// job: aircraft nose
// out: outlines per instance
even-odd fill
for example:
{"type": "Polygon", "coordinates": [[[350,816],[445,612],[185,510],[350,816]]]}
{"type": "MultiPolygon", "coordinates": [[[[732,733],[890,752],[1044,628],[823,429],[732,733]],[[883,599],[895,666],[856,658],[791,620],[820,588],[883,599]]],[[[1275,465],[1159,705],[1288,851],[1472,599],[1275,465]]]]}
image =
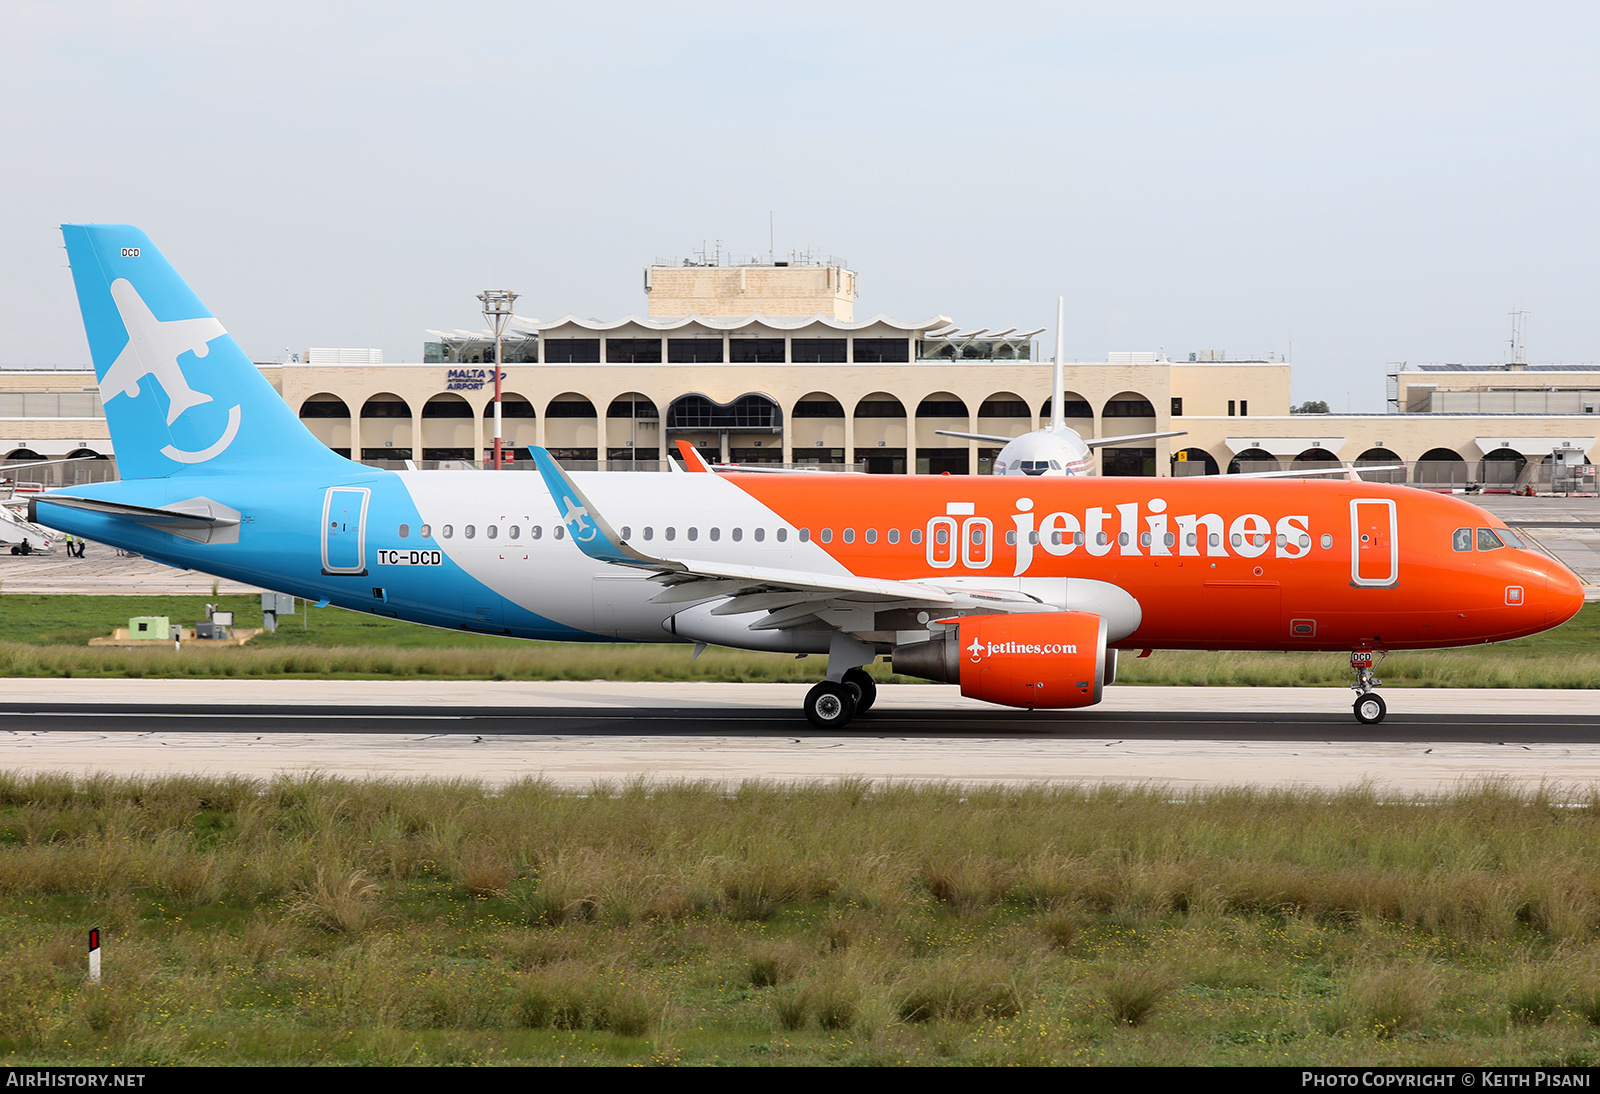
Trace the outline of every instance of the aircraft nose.
{"type": "Polygon", "coordinates": [[[1572,618],[1582,607],[1585,600],[1584,587],[1579,578],[1568,568],[1556,560],[1544,560],[1541,567],[1544,572],[1547,602],[1547,627],[1554,627],[1572,618]]]}

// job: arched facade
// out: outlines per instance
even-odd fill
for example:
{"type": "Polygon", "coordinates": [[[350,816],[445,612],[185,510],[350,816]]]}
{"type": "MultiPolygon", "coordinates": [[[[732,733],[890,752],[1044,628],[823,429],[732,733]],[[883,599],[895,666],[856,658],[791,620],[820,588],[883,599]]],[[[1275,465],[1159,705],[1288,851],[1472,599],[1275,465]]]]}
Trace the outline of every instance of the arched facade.
{"type": "Polygon", "coordinates": [[[420,439],[414,427],[416,423],[410,404],[402,397],[392,392],[384,391],[369,396],[363,403],[352,444],[359,444],[362,461],[389,461],[414,459],[415,449],[420,446],[420,439]]]}
{"type": "Polygon", "coordinates": [[[300,419],[319,441],[334,451],[347,457],[351,456],[353,428],[349,406],[341,397],[328,392],[319,392],[310,396],[301,403],[298,413],[300,419]]]}
{"type": "Polygon", "coordinates": [[[1407,481],[1407,470],[1400,456],[1388,448],[1374,447],[1363,451],[1354,461],[1355,468],[1376,467],[1391,468],[1387,470],[1367,470],[1358,472],[1364,481],[1402,484],[1407,481]]]}
{"type": "Polygon", "coordinates": [[[654,400],[643,392],[629,391],[615,396],[609,404],[605,418],[607,459],[616,462],[658,461],[662,454],[662,425],[660,412],[654,400]]]}
{"type": "Polygon", "coordinates": [[[1280,461],[1269,452],[1259,448],[1247,448],[1237,453],[1230,462],[1227,470],[1227,474],[1257,473],[1284,470],[1280,461]]]}
{"type": "Polygon", "coordinates": [[[869,473],[886,474],[904,473],[906,468],[908,440],[908,421],[906,407],[898,397],[878,390],[864,396],[854,405],[851,423],[854,449],[853,462],[862,464],[869,473]]]}
{"type": "Polygon", "coordinates": [[[1428,450],[1413,465],[1412,484],[1421,487],[1435,489],[1450,489],[1464,487],[1470,480],[1471,467],[1457,451],[1441,447],[1428,450]]]}
{"type": "Polygon", "coordinates": [[[582,394],[569,391],[556,396],[546,405],[543,417],[543,444],[556,458],[571,461],[598,461],[599,455],[601,421],[598,416],[594,402],[582,394]]]}
{"type": "Polygon", "coordinates": [[[1171,474],[1175,477],[1182,477],[1218,474],[1219,468],[1216,460],[1205,448],[1189,447],[1180,450],[1172,455],[1171,474]]]}

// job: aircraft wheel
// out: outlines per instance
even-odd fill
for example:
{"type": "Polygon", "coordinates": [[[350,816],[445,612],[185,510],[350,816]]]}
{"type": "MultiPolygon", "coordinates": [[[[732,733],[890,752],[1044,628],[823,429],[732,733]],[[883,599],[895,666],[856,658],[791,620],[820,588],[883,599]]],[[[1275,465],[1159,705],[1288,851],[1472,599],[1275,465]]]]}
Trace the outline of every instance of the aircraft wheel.
{"type": "Polygon", "coordinates": [[[852,668],[845,673],[842,682],[856,691],[856,704],[855,711],[857,715],[865,714],[874,705],[877,694],[877,686],[875,680],[863,668],[852,668]]]}
{"type": "Polygon", "coordinates": [[[856,691],[847,684],[823,681],[809,690],[804,703],[804,711],[811,724],[820,729],[838,729],[849,723],[856,712],[856,691]]]}
{"type": "Polygon", "coordinates": [[[1354,705],[1354,714],[1358,721],[1366,725],[1374,725],[1382,722],[1386,714],[1386,704],[1382,697],[1374,693],[1368,693],[1356,698],[1354,705]]]}

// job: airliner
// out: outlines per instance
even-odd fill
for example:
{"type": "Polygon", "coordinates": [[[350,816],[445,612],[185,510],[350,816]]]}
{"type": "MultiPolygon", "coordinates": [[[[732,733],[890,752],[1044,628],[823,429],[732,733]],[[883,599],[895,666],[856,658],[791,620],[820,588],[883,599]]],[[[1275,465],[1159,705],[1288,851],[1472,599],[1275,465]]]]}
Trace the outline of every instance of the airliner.
{"type": "Polygon", "coordinates": [[[877,689],[864,667],[886,655],[897,673],[958,685],[962,695],[1026,709],[1090,707],[1115,679],[1118,651],[1153,649],[1351,651],[1356,719],[1372,725],[1386,716],[1373,661],[1388,651],[1497,642],[1542,632],[1571,618],[1584,602],[1578,578],[1483,510],[1449,496],[1360,481],[751,473],[568,473],[541,447],[529,450],[538,472],[374,470],[332,452],[309,432],[141,230],[129,226],[65,225],[62,230],[122,480],[53,491],[30,500],[30,520],[169,563],[358,611],[445,628],[542,640],[672,642],[827,656],[826,678],[807,692],[803,713],[818,728],[840,728],[872,707],[877,689]]]}
{"type": "MultiPolygon", "coordinates": [[[[1058,298],[1055,357],[1053,367],[1052,423],[1047,427],[1026,432],[1016,437],[945,430],[934,430],[941,435],[1000,444],[1004,446],[993,461],[994,475],[1061,476],[1093,474],[1093,449],[1097,448],[1185,435],[1185,430],[1154,432],[1087,439],[1065,424],[1064,341],[1064,298],[1058,298]]],[[[1269,472],[1266,476],[1281,477],[1269,472]]]]}

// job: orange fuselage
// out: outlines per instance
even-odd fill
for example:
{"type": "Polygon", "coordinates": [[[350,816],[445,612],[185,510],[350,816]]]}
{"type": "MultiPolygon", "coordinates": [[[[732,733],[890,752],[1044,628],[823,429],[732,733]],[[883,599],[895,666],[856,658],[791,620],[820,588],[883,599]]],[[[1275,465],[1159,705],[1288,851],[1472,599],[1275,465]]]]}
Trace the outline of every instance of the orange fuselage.
{"type": "Polygon", "coordinates": [[[1143,615],[1138,629],[1114,645],[1124,648],[1323,650],[1437,648],[1513,639],[1549,629],[1574,615],[1583,602],[1582,586],[1568,568],[1536,550],[1510,546],[1479,550],[1476,528],[1505,529],[1504,522],[1471,503],[1406,487],[1347,481],[1205,479],[915,477],[730,474],[726,477],[790,522],[855,575],[908,580],[978,579],[991,587],[1015,578],[1086,578],[1117,584],[1138,600],[1143,615]],[[1460,529],[1471,529],[1472,548],[1457,550],[1460,529]]]}

